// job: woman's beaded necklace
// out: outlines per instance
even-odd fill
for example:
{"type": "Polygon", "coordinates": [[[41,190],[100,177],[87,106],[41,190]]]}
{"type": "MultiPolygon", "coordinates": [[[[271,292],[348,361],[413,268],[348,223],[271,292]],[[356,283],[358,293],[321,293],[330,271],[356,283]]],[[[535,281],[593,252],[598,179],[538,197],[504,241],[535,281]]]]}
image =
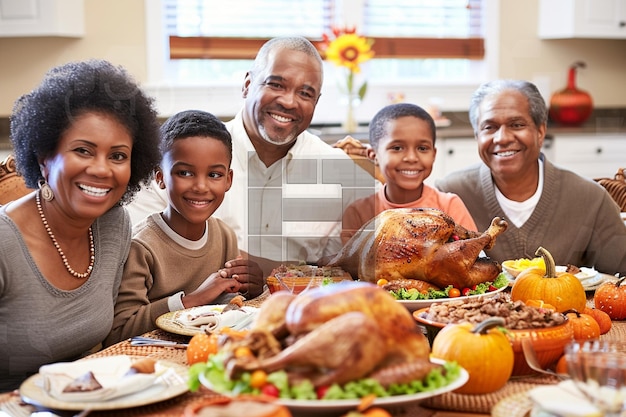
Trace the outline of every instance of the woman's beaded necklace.
{"type": "Polygon", "coordinates": [[[44,214],[40,199],[40,193],[37,191],[36,198],[36,202],[38,211],[44,227],[46,230],[53,244],[57,250],[67,271],[76,278],[81,279],[89,277],[93,269],[95,258],[95,251],[92,227],[90,226],[89,230],[90,252],[90,261],[86,273],[78,273],[71,267],[65,255],[55,237],[48,223],[44,214]]]}

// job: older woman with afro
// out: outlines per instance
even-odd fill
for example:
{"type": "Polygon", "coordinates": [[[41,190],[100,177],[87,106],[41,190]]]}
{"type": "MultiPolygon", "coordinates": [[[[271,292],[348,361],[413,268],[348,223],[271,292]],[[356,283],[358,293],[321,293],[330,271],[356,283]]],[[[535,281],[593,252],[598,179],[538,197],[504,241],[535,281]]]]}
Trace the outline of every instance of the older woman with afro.
{"type": "Polygon", "coordinates": [[[23,380],[45,364],[79,358],[103,340],[110,331],[118,289],[131,238],[131,226],[128,214],[121,204],[130,201],[159,163],[158,123],[153,102],[124,69],[101,59],[64,64],[49,71],[39,86],[16,101],[10,120],[10,133],[18,171],[35,191],[0,208],[0,370],[0,392],[17,388],[23,380]]]}

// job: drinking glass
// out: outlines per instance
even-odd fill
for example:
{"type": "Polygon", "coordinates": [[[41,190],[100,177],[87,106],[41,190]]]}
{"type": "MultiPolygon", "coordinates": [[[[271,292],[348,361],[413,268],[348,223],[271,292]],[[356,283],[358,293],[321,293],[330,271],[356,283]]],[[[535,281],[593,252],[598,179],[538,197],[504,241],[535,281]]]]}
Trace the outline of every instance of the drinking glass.
{"type": "Polygon", "coordinates": [[[578,389],[607,417],[619,417],[625,408],[626,392],[626,342],[612,341],[593,339],[582,341],[574,341],[565,346],[565,352],[569,373],[578,389]]]}

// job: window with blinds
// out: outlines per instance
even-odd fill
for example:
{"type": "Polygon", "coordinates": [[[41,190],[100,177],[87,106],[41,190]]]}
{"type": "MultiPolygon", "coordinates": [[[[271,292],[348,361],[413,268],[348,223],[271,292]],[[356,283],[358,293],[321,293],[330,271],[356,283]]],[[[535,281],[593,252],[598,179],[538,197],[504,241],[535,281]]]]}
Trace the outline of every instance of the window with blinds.
{"type": "Polygon", "coordinates": [[[475,62],[484,59],[484,42],[482,36],[482,19],[481,0],[229,0],[228,5],[216,7],[215,0],[163,0],[166,31],[169,42],[169,57],[179,72],[190,74],[203,69],[215,76],[231,77],[234,71],[237,79],[241,79],[241,72],[247,70],[259,47],[268,39],[276,36],[295,35],[305,36],[314,43],[321,41],[323,33],[330,33],[332,26],[343,26],[344,22],[350,22],[357,27],[359,33],[374,39],[375,59],[369,61],[364,69],[371,81],[380,80],[459,80],[468,79],[475,62]]]}

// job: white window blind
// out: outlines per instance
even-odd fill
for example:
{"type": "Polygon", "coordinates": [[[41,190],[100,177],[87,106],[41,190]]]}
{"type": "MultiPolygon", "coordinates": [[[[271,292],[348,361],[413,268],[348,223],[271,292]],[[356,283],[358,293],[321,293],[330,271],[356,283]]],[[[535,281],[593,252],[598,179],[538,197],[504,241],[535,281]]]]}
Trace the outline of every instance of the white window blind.
{"type": "Polygon", "coordinates": [[[356,25],[358,33],[374,39],[375,59],[368,61],[362,69],[371,82],[430,82],[434,81],[461,82],[473,79],[479,72],[483,57],[482,0],[229,0],[227,6],[214,0],[162,0],[166,36],[169,36],[168,57],[164,72],[167,78],[188,83],[205,81],[208,73],[212,82],[240,82],[263,39],[279,36],[300,35],[319,42],[324,33],[330,34],[332,26],[356,25]]]}
{"type": "Polygon", "coordinates": [[[368,36],[395,37],[432,37],[457,38],[481,36],[481,4],[479,0],[375,0],[366,0],[364,10],[364,31],[368,36]]]}
{"type": "Polygon", "coordinates": [[[302,1],[284,0],[228,0],[227,5],[221,3],[217,5],[215,0],[165,0],[167,31],[169,35],[184,36],[267,38],[297,34],[309,38],[319,38],[324,32],[329,30],[332,13],[333,4],[332,0],[306,0],[302,1]]]}
{"type": "MultiPolygon", "coordinates": [[[[167,33],[176,36],[238,37],[247,38],[266,38],[296,34],[312,39],[321,39],[322,33],[329,33],[331,27],[343,20],[346,15],[358,15],[356,20],[362,22],[358,32],[368,36],[391,37],[417,37],[456,38],[481,36],[481,0],[364,0],[355,2],[336,0],[229,0],[227,8],[213,0],[165,0],[167,33]],[[354,4],[361,7],[349,8],[354,4]]],[[[349,20],[354,21],[353,16],[349,20]]]]}

